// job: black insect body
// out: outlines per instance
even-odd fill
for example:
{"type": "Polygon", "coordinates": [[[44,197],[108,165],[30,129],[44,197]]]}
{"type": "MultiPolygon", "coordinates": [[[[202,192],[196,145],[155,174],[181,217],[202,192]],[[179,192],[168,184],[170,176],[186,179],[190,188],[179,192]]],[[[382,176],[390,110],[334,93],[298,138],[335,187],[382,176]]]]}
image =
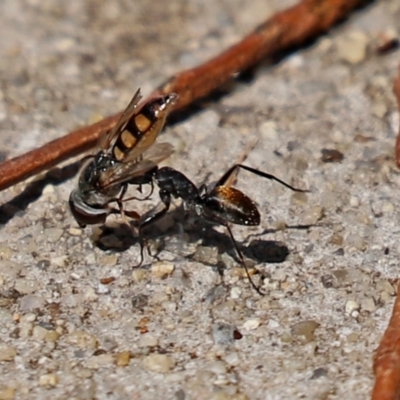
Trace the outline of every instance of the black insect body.
{"type": "Polygon", "coordinates": [[[138,213],[121,210],[128,184],[133,183],[140,184],[140,176],[153,170],[155,166],[173,153],[173,147],[167,143],[155,143],[158,136],[178,96],[173,94],[151,98],[139,108],[138,104],[141,98],[140,90],[138,90],[115,126],[100,142],[97,154],[90,156],[82,168],[76,189],[71,192],[69,202],[71,211],[79,225],[83,227],[88,224],[104,223],[110,213],[124,213],[133,218],[139,218],[138,213]],[[119,209],[114,209],[109,205],[114,202],[119,205],[119,209]]]}
{"type": "Polygon", "coordinates": [[[309,191],[296,188],[270,174],[258,170],[241,164],[235,164],[223,175],[210,191],[204,184],[199,189],[182,173],[170,167],[156,168],[143,177],[143,183],[156,183],[159,188],[159,194],[164,207],[160,210],[156,208],[143,215],[139,222],[139,238],[141,246],[141,264],[143,260],[143,251],[146,245],[143,233],[143,229],[165,215],[170,207],[172,197],[182,199],[185,210],[193,211],[200,217],[209,222],[225,226],[240,260],[253,287],[261,295],[261,289],[255,285],[249,273],[243,256],[235,240],[229,224],[233,224],[249,226],[256,226],[260,224],[260,214],[255,204],[249,197],[239,190],[227,184],[234,173],[239,169],[243,169],[264,178],[274,180],[295,192],[307,192],[309,191]]]}

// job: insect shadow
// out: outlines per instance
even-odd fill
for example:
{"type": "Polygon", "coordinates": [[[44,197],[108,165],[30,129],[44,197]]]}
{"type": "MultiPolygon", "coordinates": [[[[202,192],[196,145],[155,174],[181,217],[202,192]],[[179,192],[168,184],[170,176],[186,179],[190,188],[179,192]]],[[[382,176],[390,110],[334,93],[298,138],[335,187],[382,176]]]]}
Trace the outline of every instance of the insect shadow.
{"type": "MultiPolygon", "coordinates": [[[[141,250],[139,266],[144,261],[144,249],[149,250],[148,243],[148,231],[145,235],[143,230],[149,228],[166,215],[170,208],[172,197],[181,199],[186,210],[205,222],[218,225],[224,226],[229,235],[230,242],[244,269],[251,285],[259,294],[263,294],[259,287],[253,282],[240,247],[234,238],[230,224],[249,226],[255,226],[260,224],[260,214],[254,202],[242,192],[230,185],[231,178],[240,170],[245,170],[266,179],[272,180],[296,192],[308,192],[308,190],[298,189],[281,180],[273,175],[263,172],[242,164],[236,164],[227,170],[211,189],[202,184],[199,188],[182,173],[170,167],[156,168],[141,177],[141,184],[150,184],[152,188],[155,183],[159,187],[161,203],[141,216],[138,225],[139,241],[141,250]]],[[[204,230],[197,223],[196,230],[200,232],[204,230]]],[[[280,256],[284,259],[288,253],[287,249],[280,256]]]]}
{"type": "MultiPolygon", "coordinates": [[[[220,254],[228,254],[239,266],[241,262],[232,244],[231,239],[227,233],[218,231],[213,228],[221,225],[197,218],[188,217],[185,213],[182,204],[168,213],[170,220],[167,230],[162,228],[162,220],[150,225],[146,230],[146,239],[155,244],[156,250],[148,261],[157,260],[162,252],[166,250],[179,258],[199,261],[204,264],[216,268],[222,277],[228,266],[221,258],[220,254]],[[209,260],[204,257],[199,260],[197,256],[198,247],[187,255],[184,244],[200,243],[202,247],[217,248],[217,257],[209,260]]],[[[261,232],[249,235],[244,241],[236,241],[238,248],[245,258],[253,261],[257,264],[283,263],[289,255],[290,251],[286,244],[279,241],[259,239],[259,236],[276,233],[278,229],[266,229],[261,232]],[[248,244],[248,238],[252,238],[248,244]]],[[[132,233],[132,229],[124,223],[119,223],[112,226],[102,225],[101,233],[94,242],[97,247],[104,251],[123,252],[139,243],[139,239],[132,233]]],[[[316,225],[297,225],[287,226],[287,230],[306,230],[316,225]]],[[[261,276],[267,275],[267,271],[259,270],[261,276]]]]}

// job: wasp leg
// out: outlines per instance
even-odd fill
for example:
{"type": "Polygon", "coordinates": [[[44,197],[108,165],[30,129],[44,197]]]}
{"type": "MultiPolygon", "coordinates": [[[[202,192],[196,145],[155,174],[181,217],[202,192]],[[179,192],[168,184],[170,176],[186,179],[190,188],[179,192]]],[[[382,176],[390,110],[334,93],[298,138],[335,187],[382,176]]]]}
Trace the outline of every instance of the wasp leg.
{"type": "MultiPolygon", "coordinates": [[[[119,212],[120,215],[123,223],[129,226],[129,224],[125,217],[125,211],[123,205],[124,200],[123,197],[125,196],[127,189],[127,184],[123,185],[121,192],[118,198],[113,199],[112,201],[116,202],[119,208],[119,212]]],[[[118,213],[118,212],[113,211],[112,213],[118,213]]]]}
{"type": "MultiPolygon", "coordinates": [[[[132,200],[143,201],[147,200],[153,195],[154,191],[154,185],[153,181],[149,182],[150,186],[151,184],[151,189],[149,194],[143,198],[139,198],[134,196],[127,198],[123,199],[124,202],[130,201],[132,200]]],[[[142,193],[141,190],[137,189],[141,192],[139,193],[142,193]]]]}
{"type": "Polygon", "coordinates": [[[254,174],[267,179],[276,181],[277,182],[293,191],[306,193],[310,190],[305,190],[294,187],[280,179],[271,174],[266,173],[242,164],[236,164],[229,168],[225,173],[219,180],[214,187],[222,186],[229,180],[231,176],[236,170],[240,168],[248,171],[254,174]]]}

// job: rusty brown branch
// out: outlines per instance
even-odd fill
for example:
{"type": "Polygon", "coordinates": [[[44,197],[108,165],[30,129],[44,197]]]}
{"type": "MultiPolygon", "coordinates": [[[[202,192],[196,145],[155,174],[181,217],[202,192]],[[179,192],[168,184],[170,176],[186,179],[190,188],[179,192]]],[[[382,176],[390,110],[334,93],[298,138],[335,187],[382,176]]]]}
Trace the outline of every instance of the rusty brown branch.
{"type": "Polygon", "coordinates": [[[374,357],[374,362],[375,384],[372,395],[372,400],[398,400],[400,397],[400,284],[397,291],[397,296],[390,321],[374,357]]]}
{"type": "MultiPolygon", "coordinates": [[[[397,100],[399,111],[400,109],[400,65],[397,77],[394,82],[393,90],[397,100]]],[[[400,126],[399,128],[399,132],[397,137],[395,151],[397,165],[400,169],[400,126]]]]}
{"type": "MultiPolygon", "coordinates": [[[[209,61],[195,68],[181,72],[167,81],[160,89],[150,95],[175,91],[180,97],[174,110],[179,110],[207,95],[239,73],[255,65],[262,59],[270,57],[291,47],[296,46],[313,39],[325,32],[336,23],[341,20],[356,7],[369,3],[369,0],[303,0],[297,5],[277,14],[262,24],[240,42],[209,61]]],[[[43,171],[71,157],[79,154],[93,147],[100,136],[112,128],[120,114],[116,114],[107,118],[100,122],[74,131],[37,149],[31,151],[23,155],[7,161],[0,165],[0,191],[27,178],[43,171]]]]}
{"type": "MultiPolygon", "coordinates": [[[[397,297],[393,309],[391,319],[378,348],[375,355],[374,361],[375,385],[373,391],[372,400],[396,400],[400,399],[400,283],[397,292],[397,297]]],[[[394,82],[393,89],[396,98],[400,110],[400,65],[399,67],[398,74],[394,82]]],[[[400,126],[399,133],[397,138],[395,151],[397,164],[400,168],[400,126]]]]}

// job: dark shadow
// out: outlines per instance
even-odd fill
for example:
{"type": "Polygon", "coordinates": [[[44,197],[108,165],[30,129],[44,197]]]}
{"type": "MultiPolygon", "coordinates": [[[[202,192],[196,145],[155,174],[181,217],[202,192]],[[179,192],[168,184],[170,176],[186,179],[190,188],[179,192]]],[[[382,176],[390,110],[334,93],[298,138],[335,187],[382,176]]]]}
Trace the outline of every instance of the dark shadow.
{"type": "MultiPolygon", "coordinates": [[[[146,227],[144,231],[144,235],[147,240],[156,242],[157,253],[151,255],[156,258],[160,252],[171,247],[173,238],[178,238],[177,240],[184,240],[179,238],[182,234],[181,225],[189,243],[196,243],[201,241],[201,246],[206,247],[217,247],[219,255],[226,253],[230,255],[237,263],[240,263],[229,234],[223,229],[221,233],[214,229],[214,225],[204,220],[197,218],[185,217],[181,206],[167,214],[176,222],[167,231],[163,231],[157,226],[158,222],[146,227]]],[[[284,261],[290,253],[288,248],[284,243],[275,241],[259,239],[254,239],[247,245],[242,242],[236,241],[239,248],[245,258],[251,259],[257,263],[280,263],[284,261]]],[[[104,250],[109,250],[117,252],[121,252],[126,250],[133,245],[139,246],[136,235],[133,231],[134,227],[130,228],[124,224],[113,227],[102,226],[102,235],[94,240],[95,245],[104,250]]],[[[251,237],[257,237],[276,232],[276,230],[264,230],[263,232],[249,235],[247,241],[251,237]]],[[[289,226],[287,229],[307,229],[311,227],[310,225],[289,226]]],[[[201,260],[205,265],[216,266],[213,262],[208,263],[207,260],[201,260]]],[[[195,252],[194,254],[182,256],[191,259],[196,259],[195,252]]],[[[231,225],[234,236],[235,234],[235,226],[231,225]]],[[[148,257],[144,263],[148,264],[148,257]]],[[[132,221],[132,225],[136,224],[132,221]]]]}
{"type": "Polygon", "coordinates": [[[104,251],[123,252],[130,248],[130,247],[139,243],[133,232],[133,228],[126,224],[122,223],[115,226],[109,226],[105,225],[101,226],[101,232],[99,236],[95,238],[92,237],[93,243],[99,248],[104,251]]]}
{"type": "Polygon", "coordinates": [[[18,195],[10,201],[0,206],[0,224],[5,224],[13,218],[17,214],[26,210],[29,204],[38,199],[42,194],[44,187],[49,184],[58,185],[75,176],[80,168],[81,162],[80,160],[61,168],[55,168],[49,171],[42,177],[28,184],[26,188],[18,195]]]}

